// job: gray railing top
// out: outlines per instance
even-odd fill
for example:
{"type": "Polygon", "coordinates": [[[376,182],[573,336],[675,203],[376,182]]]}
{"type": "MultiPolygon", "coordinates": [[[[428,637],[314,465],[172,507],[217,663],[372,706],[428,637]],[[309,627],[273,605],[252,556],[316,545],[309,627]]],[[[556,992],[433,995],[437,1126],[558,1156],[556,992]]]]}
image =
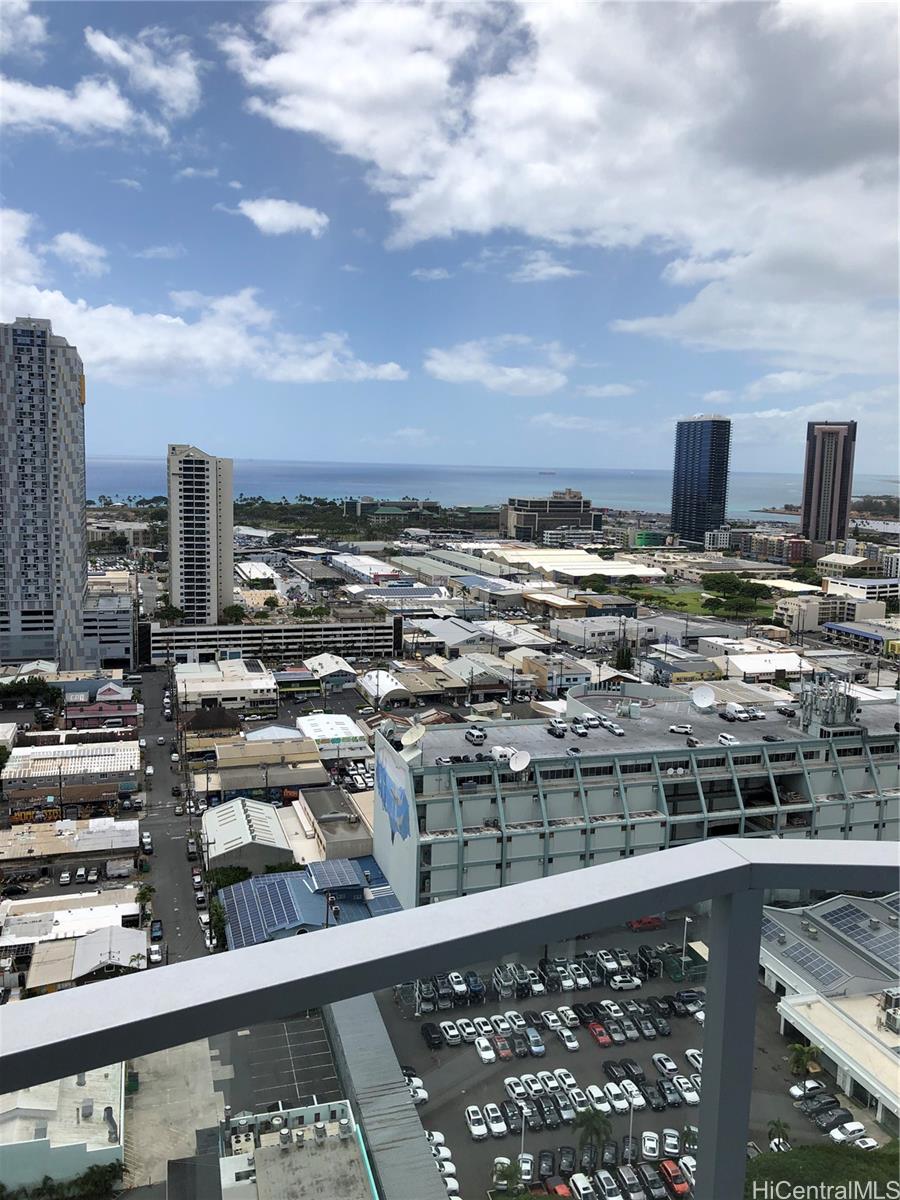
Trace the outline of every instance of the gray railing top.
{"type": "Polygon", "coordinates": [[[889,843],[718,839],[528,882],[343,926],[9,1004],[0,1013],[0,1077],[7,1092],[256,1023],[282,1019],[301,1010],[380,989],[394,983],[621,924],[634,917],[691,905],[701,900],[751,890],[792,887],[831,890],[892,891],[897,887],[897,846],[889,843]]]}

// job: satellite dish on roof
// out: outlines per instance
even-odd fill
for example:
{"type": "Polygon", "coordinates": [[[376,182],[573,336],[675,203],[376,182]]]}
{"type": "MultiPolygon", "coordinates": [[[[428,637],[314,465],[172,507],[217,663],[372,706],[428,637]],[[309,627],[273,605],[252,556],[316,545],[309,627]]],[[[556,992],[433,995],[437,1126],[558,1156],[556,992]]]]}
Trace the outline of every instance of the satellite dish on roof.
{"type": "Polygon", "coordinates": [[[700,710],[705,710],[712,706],[715,702],[715,694],[713,689],[707,685],[701,685],[693,690],[691,694],[691,700],[694,707],[700,710]]]}
{"type": "Polygon", "coordinates": [[[426,730],[425,726],[417,725],[413,725],[401,735],[400,742],[405,747],[413,746],[419,742],[425,734],[426,730]]]}
{"type": "Polygon", "coordinates": [[[510,769],[514,772],[519,773],[525,771],[531,763],[531,754],[527,751],[515,750],[509,760],[510,769]]]}

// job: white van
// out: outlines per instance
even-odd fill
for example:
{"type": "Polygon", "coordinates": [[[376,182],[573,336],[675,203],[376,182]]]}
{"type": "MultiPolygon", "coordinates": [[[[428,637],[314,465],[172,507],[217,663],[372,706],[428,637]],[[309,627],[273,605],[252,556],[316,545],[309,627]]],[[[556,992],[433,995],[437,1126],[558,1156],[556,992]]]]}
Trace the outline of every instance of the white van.
{"type": "Polygon", "coordinates": [[[486,735],[484,731],[478,728],[468,728],[465,733],[465,739],[473,745],[482,745],[486,739],[486,735]]]}
{"type": "Polygon", "coordinates": [[[579,1172],[572,1175],[569,1180],[569,1187],[575,1200],[596,1200],[597,1194],[592,1185],[587,1175],[579,1172]]]}

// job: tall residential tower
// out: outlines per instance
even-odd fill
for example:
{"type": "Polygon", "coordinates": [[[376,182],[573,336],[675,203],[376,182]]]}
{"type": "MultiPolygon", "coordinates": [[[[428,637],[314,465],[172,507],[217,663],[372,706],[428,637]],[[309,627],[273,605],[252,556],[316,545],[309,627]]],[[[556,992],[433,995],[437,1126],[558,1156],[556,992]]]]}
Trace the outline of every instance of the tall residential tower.
{"type": "Polygon", "coordinates": [[[85,384],[81,357],[64,338],[53,334],[49,319],[18,318],[12,323],[0,324],[0,661],[8,663],[43,659],[56,660],[64,670],[84,665],[83,610],[87,571],[84,420],[85,384]]]}
{"type": "Polygon", "coordinates": [[[801,535],[815,542],[825,542],[845,538],[847,534],[852,490],[852,479],[857,425],[855,421],[842,422],[809,422],[807,428],[806,452],[801,509],[801,535]]]}
{"type": "Polygon", "coordinates": [[[185,625],[217,624],[223,610],[233,603],[233,517],[232,460],[214,457],[190,445],[170,445],[168,449],[169,587],[171,604],[183,611],[185,625]]]}
{"type": "Polygon", "coordinates": [[[718,416],[699,416],[677,422],[672,500],[671,525],[674,532],[687,541],[703,544],[706,532],[720,528],[724,522],[727,496],[731,427],[730,419],[718,416]]]}

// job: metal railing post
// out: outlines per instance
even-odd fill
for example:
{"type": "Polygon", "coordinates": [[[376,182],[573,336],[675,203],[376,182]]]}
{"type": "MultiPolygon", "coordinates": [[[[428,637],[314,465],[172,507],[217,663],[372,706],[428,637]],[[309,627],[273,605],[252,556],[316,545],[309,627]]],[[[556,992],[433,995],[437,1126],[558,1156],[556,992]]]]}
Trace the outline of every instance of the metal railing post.
{"type": "Polygon", "coordinates": [[[703,1063],[696,1200],[736,1200],[743,1195],[755,1045],[755,1024],[763,893],[760,889],[730,893],[713,900],[709,928],[709,958],[703,1044],[703,1063]]]}

